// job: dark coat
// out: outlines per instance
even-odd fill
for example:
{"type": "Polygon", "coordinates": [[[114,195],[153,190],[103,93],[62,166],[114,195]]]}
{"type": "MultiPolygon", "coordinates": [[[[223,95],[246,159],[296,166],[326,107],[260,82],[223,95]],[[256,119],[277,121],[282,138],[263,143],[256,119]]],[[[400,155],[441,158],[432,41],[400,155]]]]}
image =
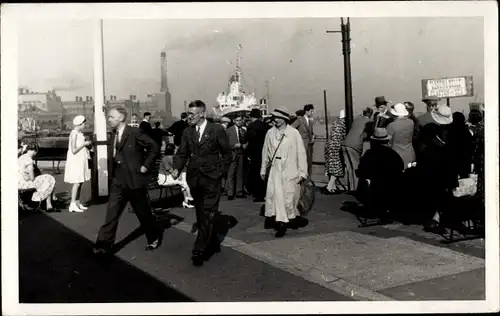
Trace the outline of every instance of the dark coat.
{"type": "Polygon", "coordinates": [[[152,137],[152,128],[150,123],[145,121],[142,121],[139,126],[139,128],[142,132],[151,137],[152,137]]]}
{"type": "Polygon", "coordinates": [[[184,129],[188,127],[189,125],[186,121],[182,120],[181,120],[174,122],[167,130],[174,135],[174,143],[176,146],[180,146],[180,144],[184,129]]]}
{"type": "Polygon", "coordinates": [[[147,185],[148,179],[151,175],[151,172],[141,173],[141,166],[147,167],[148,171],[154,170],[154,165],[155,159],[159,153],[160,149],[154,140],[143,132],[141,132],[139,128],[128,126],[124,128],[120,143],[117,144],[116,156],[113,158],[115,139],[117,135],[116,131],[112,133],[110,141],[110,146],[108,146],[108,167],[112,176],[112,181],[120,181],[121,185],[125,185],[130,189],[138,189],[147,185]],[[122,174],[117,174],[117,164],[121,165],[119,169],[122,174]]]}
{"type": "Polygon", "coordinates": [[[227,171],[232,157],[232,153],[226,132],[222,126],[208,121],[200,141],[196,136],[196,131],[195,126],[190,126],[184,130],[179,148],[174,159],[174,169],[178,170],[182,170],[187,162],[188,163],[186,173],[188,179],[192,178],[201,173],[201,174],[213,179],[220,179],[227,171]]]}
{"type": "Polygon", "coordinates": [[[269,125],[260,120],[256,120],[249,125],[246,132],[245,136],[245,140],[248,145],[246,152],[248,156],[252,159],[260,162],[262,158],[262,152],[267,131],[269,130],[269,125]]]}

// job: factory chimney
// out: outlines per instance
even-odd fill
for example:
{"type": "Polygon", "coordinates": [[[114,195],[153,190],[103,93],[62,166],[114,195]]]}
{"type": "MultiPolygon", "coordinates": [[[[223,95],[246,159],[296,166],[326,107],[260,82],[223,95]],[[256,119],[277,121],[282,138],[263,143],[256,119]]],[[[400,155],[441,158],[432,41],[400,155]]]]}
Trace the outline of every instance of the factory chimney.
{"type": "Polygon", "coordinates": [[[168,92],[167,77],[167,75],[166,70],[167,72],[166,65],[166,54],[165,52],[161,52],[161,87],[160,92],[168,92]]]}

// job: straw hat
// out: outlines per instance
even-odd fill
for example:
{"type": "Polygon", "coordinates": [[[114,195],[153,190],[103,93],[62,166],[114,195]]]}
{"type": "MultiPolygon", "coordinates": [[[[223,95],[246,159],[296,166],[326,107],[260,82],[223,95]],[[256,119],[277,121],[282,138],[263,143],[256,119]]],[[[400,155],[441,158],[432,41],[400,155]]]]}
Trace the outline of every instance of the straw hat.
{"type": "Polygon", "coordinates": [[[284,119],[288,121],[290,120],[290,115],[287,109],[283,107],[279,107],[281,108],[276,109],[271,112],[271,116],[284,119]]]}
{"type": "Polygon", "coordinates": [[[345,112],[345,110],[341,110],[339,114],[339,118],[341,118],[341,119],[346,117],[345,112]]]}
{"type": "Polygon", "coordinates": [[[73,120],[73,124],[74,126],[78,126],[82,124],[86,121],[86,118],[82,115],[77,115],[73,120]]]}
{"type": "Polygon", "coordinates": [[[436,109],[433,111],[431,113],[432,118],[438,123],[442,125],[452,124],[453,120],[451,108],[446,105],[442,104],[443,105],[438,105],[436,109]]]}
{"type": "Polygon", "coordinates": [[[405,105],[401,103],[398,103],[394,105],[394,106],[390,111],[390,113],[394,115],[399,117],[408,116],[409,114],[408,110],[407,110],[405,105]]]}
{"type": "Polygon", "coordinates": [[[220,118],[221,123],[231,123],[231,119],[227,117],[224,116],[220,118]]]}
{"type": "Polygon", "coordinates": [[[378,141],[383,141],[390,140],[391,138],[388,134],[387,129],[383,128],[375,128],[373,136],[369,137],[373,140],[378,141]]]}

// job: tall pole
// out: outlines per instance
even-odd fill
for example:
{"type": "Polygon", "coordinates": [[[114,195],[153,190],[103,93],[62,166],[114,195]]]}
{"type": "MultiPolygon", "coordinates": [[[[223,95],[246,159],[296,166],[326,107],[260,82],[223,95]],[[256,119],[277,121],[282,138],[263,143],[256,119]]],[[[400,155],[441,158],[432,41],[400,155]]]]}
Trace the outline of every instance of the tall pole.
{"type": "Polygon", "coordinates": [[[107,134],[105,113],[104,86],[104,68],[103,35],[103,22],[101,18],[95,22],[94,29],[94,102],[94,131],[96,142],[97,152],[97,159],[94,159],[97,170],[97,182],[98,196],[100,197],[108,195],[108,183],[107,134]]]}
{"type": "Polygon", "coordinates": [[[350,21],[347,17],[347,24],[344,23],[344,18],[341,18],[341,31],[325,31],[328,33],[341,33],[342,37],[342,51],[344,58],[344,79],[345,101],[346,123],[346,128],[348,132],[353,120],[353,110],[352,91],[351,70],[350,55],[351,51],[350,46],[350,21]]]}
{"type": "Polygon", "coordinates": [[[329,138],[328,118],[327,101],[327,95],[326,90],[323,90],[324,104],[325,121],[326,137],[327,141],[329,138]]]}

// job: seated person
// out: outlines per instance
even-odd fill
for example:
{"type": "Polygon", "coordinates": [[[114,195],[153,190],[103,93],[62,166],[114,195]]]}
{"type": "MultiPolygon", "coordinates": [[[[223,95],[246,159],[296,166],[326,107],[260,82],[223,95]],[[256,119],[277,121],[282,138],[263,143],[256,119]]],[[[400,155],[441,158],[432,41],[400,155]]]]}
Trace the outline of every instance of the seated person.
{"type": "Polygon", "coordinates": [[[384,223],[389,223],[389,211],[391,211],[397,206],[398,189],[401,180],[404,164],[401,158],[389,145],[390,137],[385,128],[376,128],[373,135],[370,138],[370,147],[361,158],[358,168],[355,172],[361,181],[365,181],[366,185],[364,192],[357,192],[357,198],[367,207],[384,223]]]}
{"type": "Polygon", "coordinates": [[[186,181],[186,171],[181,172],[178,178],[174,179],[171,174],[173,167],[173,160],[175,149],[175,145],[171,144],[166,145],[165,154],[161,162],[159,167],[158,184],[162,186],[172,186],[177,185],[181,186],[184,197],[184,201],[181,205],[185,208],[191,208],[195,207],[190,203],[194,200],[193,199],[190,192],[190,189],[186,181]]]}
{"type": "Polygon", "coordinates": [[[54,195],[55,181],[53,176],[46,174],[42,174],[35,176],[35,169],[33,158],[38,152],[39,148],[38,144],[33,142],[26,145],[21,155],[18,159],[18,189],[22,190],[25,189],[36,189],[36,193],[33,193],[32,200],[38,202],[46,201],[46,211],[49,212],[60,212],[52,206],[52,201],[56,199],[54,195]]]}

